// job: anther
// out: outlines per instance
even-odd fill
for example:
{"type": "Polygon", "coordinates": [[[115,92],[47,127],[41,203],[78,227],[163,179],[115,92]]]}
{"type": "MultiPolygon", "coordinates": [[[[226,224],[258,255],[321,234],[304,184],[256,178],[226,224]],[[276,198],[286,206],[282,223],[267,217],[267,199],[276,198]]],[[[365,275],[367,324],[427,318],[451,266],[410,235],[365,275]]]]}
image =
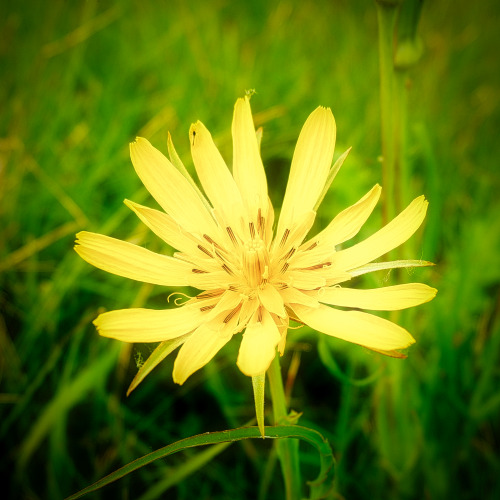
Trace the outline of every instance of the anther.
{"type": "Polygon", "coordinates": [[[201,245],[199,245],[197,246],[199,250],[200,250],[208,256],[212,258],[213,258],[213,256],[206,248],[201,245]]]}
{"type": "Polygon", "coordinates": [[[233,231],[231,227],[227,226],[229,227],[226,227],[226,230],[232,242],[235,246],[237,245],[237,241],[233,231]]]}
{"type": "Polygon", "coordinates": [[[223,321],[224,323],[228,323],[240,310],[242,306],[241,302],[237,307],[232,310],[224,319],[223,321]]]}
{"type": "Polygon", "coordinates": [[[217,289],[209,291],[205,291],[201,293],[196,296],[196,299],[204,299],[216,297],[222,294],[225,290],[223,289],[217,289]]]}
{"type": "Polygon", "coordinates": [[[214,308],[215,307],[215,303],[214,305],[205,306],[201,308],[200,309],[201,312],[205,312],[214,308]]]}
{"type": "Polygon", "coordinates": [[[208,242],[216,247],[216,248],[221,249],[220,245],[214,241],[211,237],[206,234],[203,235],[203,236],[208,242]]]}
{"type": "Polygon", "coordinates": [[[287,252],[287,254],[280,259],[286,261],[287,260],[295,253],[296,249],[297,248],[293,247],[287,252]]]}
{"type": "Polygon", "coordinates": [[[285,230],[282,237],[280,244],[281,248],[285,244],[288,237],[290,233],[290,231],[289,229],[285,229],[285,230]]]}
{"type": "Polygon", "coordinates": [[[227,266],[228,265],[224,263],[222,266],[222,269],[228,273],[228,274],[233,275],[234,275],[233,271],[227,266]]]}

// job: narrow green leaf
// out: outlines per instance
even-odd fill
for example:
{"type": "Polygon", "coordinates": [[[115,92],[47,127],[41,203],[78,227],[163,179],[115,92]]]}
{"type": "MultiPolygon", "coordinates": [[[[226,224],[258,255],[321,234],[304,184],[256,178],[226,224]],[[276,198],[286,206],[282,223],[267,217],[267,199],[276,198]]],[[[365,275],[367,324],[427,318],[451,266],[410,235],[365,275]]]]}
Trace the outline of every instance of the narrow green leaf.
{"type": "Polygon", "coordinates": [[[118,347],[112,347],[106,355],[98,358],[85,369],[74,379],[65,384],[45,408],[31,428],[29,433],[21,444],[18,456],[17,468],[19,472],[25,467],[30,458],[54,424],[60,417],[64,413],[74,406],[79,400],[83,399],[89,390],[101,384],[116,361],[119,351],[118,347]]]}
{"type": "Polygon", "coordinates": [[[264,405],[265,383],[265,373],[252,377],[252,382],[254,394],[255,407],[256,411],[256,416],[259,429],[263,439],[264,437],[264,405]]]}
{"type": "MultiPolygon", "coordinates": [[[[159,449],[132,462],[67,498],[67,500],[74,500],[95,491],[156,460],[163,458],[180,451],[198,446],[203,446],[238,441],[251,438],[261,438],[261,433],[259,427],[242,427],[240,428],[198,435],[187,438],[159,449]]],[[[318,476],[315,480],[308,483],[310,487],[310,500],[325,498],[333,488],[335,462],[329,442],[319,433],[315,430],[300,426],[285,425],[265,428],[265,437],[275,439],[293,438],[305,441],[311,445],[317,450],[320,460],[320,471],[318,476]]]]}
{"type": "Polygon", "coordinates": [[[211,207],[205,196],[202,193],[200,189],[187,170],[175,149],[170,133],[168,133],[167,143],[167,147],[170,160],[173,165],[183,174],[193,187],[198,194],[205,205],[211,213],[211,207]]]}
{"type": "Polygon", "coordinates": [[[338,379],[343,383],[354,386],[360,387],[368,385],[372,383],[378,379],[382,373],[382,368],[381,366],[373,373],[364,378],[358,379],[351,378],[342,371],[332,355],[327,342],[326,336],[320,335],[318,343],[318,353],[321,361],[331,374],[333,376],[338,379]]]}
{"type": "Polygon", "coordinates": [[[145,493],[140,496],[137,500],[152,500],[164,497],[161,496],[171,487],[180,483],[186,478],[201,468],[226,449],[231,443],[227,442],[214,445],[190,458],[170,472],[168,476],[159,481],[154,483],[145,493]]]}
{"type": "Polygon", "coordinates": [[[167,341],[161,342],[151,354],[141,367],[131,383],[127,391],[127,397],[139,385],[150,372],[174,350],[186,341],[188,334],[167,341]]]}
{"type": "Polygon", "coordinates": [[[317,211],[322,202],[332,183],[337,174],[351,150],[353,148],[350,147],[338,158],[330,170],[324,187],[322,192],[319,197],[314,207],[314,210],[317,211]]]}

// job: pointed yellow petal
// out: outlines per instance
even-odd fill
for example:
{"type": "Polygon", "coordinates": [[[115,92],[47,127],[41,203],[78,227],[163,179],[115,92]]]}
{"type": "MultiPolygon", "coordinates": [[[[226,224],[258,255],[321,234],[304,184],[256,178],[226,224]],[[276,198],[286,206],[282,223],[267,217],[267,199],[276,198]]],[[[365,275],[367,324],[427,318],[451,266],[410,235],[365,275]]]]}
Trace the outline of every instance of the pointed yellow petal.
{"type": "Polygon", "coordinates": [[[296,219],[293,226],[283,234],[281,238],[276,238],[273,243],[272,251],[278,260],[281,260],[293,248],[298,249],[304,239],[314,223],[316,212],[312,211],[303,212],[300,217],[296,219]]]}
{"type": "Polygon", "coordinates": [[[155,148],[145,139],[137,137],[136,142],[130,144],[130,150],[132,162],[137,173],[144,185],[164,210],[186,231],[199,234],[210,232],[215,233],[216,229],[215,221],[196,192],[191,184],[182,173],[178,171],[162,153],[155,148]]]}
{"type": "Polygon", "coordinates": [[[200,310],[207,301],[201,301],[193,305],[187,305],[172,309],[158,310],[135,308],[111,311],[99,315],[94,322],[100,335],[106,337],[113,338],[125,342],[159,342],[172,339],[193,331],[199,326],[207,315],[200,310]]]}
{"type": "Polygon", "coordinates": [[[332,113],[329,108],[318,107],[307,119],[300,134],[294,153],[288,182],[277,229],[277,236],[279,240],[286,229],[291,229],[296,221],[305,213],[313,209],[322,192],[329,173],[332,162],[335,144],[336,130],[335,121],[332,113]]]}
{"type": "Polygon", "coordinates": [[[320,302],[336,306],[386,311],[400,310],[416,306],[422,304],[431,300],[436,296],[437,290],[421,283],[410,283],[374,289],[363,289],[365,290],[336,287],[325,288],[319,291],[318,298],[320,302]]]}
{"type": "Polygon", "coordinates": [[[294,270],[289,272],[283,277],[283,281],[291,288],[295,288],[305,290],[312,290],[326,286],[327,284],[325,276],[318,270],[314,271],[304,271],[294,270]]]}
{"type": "Polygon", "coordinates": [[[237,100],[234,110],[232,127],[233,147],[233,173],[235,181],[241,193],[242,198],[249,212],[249,216],[254,222],[260,208],[262,216],[266,217],[268,206],[268,200],[267,181],[259,150],[257,138],[253,122],[249,98],[246,96],[237,100]]]}
{"type": "Polygon", "coordinates": [[[304,245],[306,247],[315,240],[319,244],[328,246],[333,249],[337,245],[342,243],[353,237],[357,234],[372,212],[380,196],[381,188],[378,184],[355,204],[341,212],[334,218],[326,228],[304,245]]]}
{"type": "Polygon", "coordinates": [[[268,284],[261,289],[257,290],[259,298],[261,303],[268,311],[277,315],[283,318],[286,317],[286,314],[282,297],[275,287],[275,286],[268,284]]]}
{"type": "Polygon", "coordinates": [[[241,225],[240,220],[243,214],[243,205],[240,193],[236,184],[212,138],[211,134],[202,123],[199,121],[191,126],[190,132],[191,152],[198,176],[205,191],[212,204],[223,217],[227,225],[237,228],[241,225]]]}
{"type": "Polygon", "coordinates": [[[312,292],[306,293],[302,291],[295,288],[290,288],[288,287],[280,291],[281,294],[285,303],[290,304],[300,304],[305,306],[314,308],[319,307],[319,303],[317,299],[318,292],[315,290],[312,292]]]}
{"type": "Polygon", "coordinates": [[[209,272],[201,272],[191,264],[189,268],[193,268],[187,280],[187,285],[191,286],[198,289],[202,290],[219,289],[221,285],[225,283],[229,286],[229,275],[225,271],[209,272]]]}
{"type": "Polygon", "coordinates": [[[384,227],[368,238],[361,242],[349,248],[339,251],[333,256],[334,267],[348,271],[364,265],[397,247],[410,238],[422,224],[426,214],[428,203],[422,195],[414,200],[408,207],[384,227]]]}
{"type": "Polygon", "coordinates": [[[241,330],[245,328],[248,323],[251,319],[258,307],[260,307],[260,302],[256,299],[249,299],[243,301],[242,306],[239,313],[238,323],[241,330]]]}
{"type": "Polygon", "coordinates": [[[276,354],[276,348],[281,338],[278,328],[271,316],[264,308],[262,311],[262,321],[257,321],[258,311],[254,316],[248,325],[243,335],[237,360],[237,365],[244,374],[248,376],[255,376],[266,372],[276,354]]]}
{"type": "Polygon", "coordinates": [[[314,309],[294,304],[293,309],[299,319],[312,328],[320,332],[357,344],[378,350],[389,351],[406,348],[415,342],[412,336],[403,328],[385,319],[367,313],[356,311],[343,311],[323,305],[314,309]]]}
{"type": "Polygon", "coordinates": [[[242,300],[242,299],[239,293],[230,290],[226,290],[220,297],[216,305],[209,313],[207,317],[207,321],[210,321],[218,315],[224,313],[224,317],[228,315],[238,307],[242,300]]]}
{"type": "Polygon", "coordinates": [[[289,323],[289,318],[287,314],[287,317],[283,319],[279,318],[278,316],[277,321],[278,330],[281,336],[281,338],[277,346],[278,351],[281,357],[282,356],[283,356],[286,344],[287,335],[289,323]]]}
{"type": "Polygon", "coordinates": [[[219,330],[216,322],[211,322],[201,325],[188,339],[181,348],[174,363],[173,374],[173,378],[174,382],[182,385],[188,377],[208,363],[217,353],[232,337],[232,332],[228,326],[220,321],[218,324],[219,330]]]}
{"type": "Polygon", "coordinates": [[[174,146],[170,133],[168,133],[167,141],[167,145],[170,161],[175,168],[186,178],[200,198],[205,206],[210,213],[211,207],[204,195],[201,192],[198,186],[192,178],[177,153],[174,146]]]}
{"type": "Polygon", "coordinates": [[[143,282],[166,286],[183,286],[188,284],[188,278],[191,274],[193,265],[175,258],[159,254],[127,242],[100,234],[83,231],[77,234],[75,250],[84,260],[98,268],[113,274],[143,282]]]}
{"type": "Polygon", "coordinates": [[[167,214],[158,210],[143,206],[129,200],[125,200],[125,204],[139,217],[141,221],[145,224],[159,237],[175,249],[188,253],[199,252],[197,240],[190,234],[185,232],[174,219],[167,214]]]}

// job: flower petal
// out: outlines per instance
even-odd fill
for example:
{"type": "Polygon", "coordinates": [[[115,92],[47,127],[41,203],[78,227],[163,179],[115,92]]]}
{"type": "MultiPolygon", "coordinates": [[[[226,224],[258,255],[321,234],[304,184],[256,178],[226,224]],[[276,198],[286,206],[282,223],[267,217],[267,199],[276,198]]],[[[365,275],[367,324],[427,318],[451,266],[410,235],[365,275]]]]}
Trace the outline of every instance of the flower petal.
{"type": "Polygon", "coordinates": [[[362,198],[355,204],[339,213],[330,223],[327,227],[316,236],[304,244],[305,249],[314,241],[334,249],[334,247],[352,238],[357,234],[372,212],[380,196],[381,191],[381,187],[377,184],[362,198]]]}
{"type": "Polygon", "coordinates": [[[426,214],[428,203],[422,195],[411,202],[407,208],[385,226],[374,234],[363,241],[349,248],[340,251],[334,254],[333,259],[334,267],[348,271],[364,265],[397,247],[410,238],[422,224],[426,214]]]}
{"type": "Polygon", "coordinates": [[[266,175],[261,159],[248,96],[237,100],[234,109],[232,126],[233,148],[233,173],[235,181],[240,191],[243,200],[249,211],[249,217],[255,221],[260,208],[261,216],[266,217],[268,208],[268,195],[266,175]]]}
{"type": "Polygon", "coordinates": [[[286,317],[286,312],[284,308],[284,303],[282,297],[274,285],[268,284],[262,288],[257,289],[258,296],[262,305],[266,310],[279,316],[283,318],[286,317]]]}
{"type": "Polygon", "coordinates": [[[138,137],[135,142],[130,144],[130,151],[132,162],[137,173],[144,185],[159,204],[170,216],[178,222],[185,231],[198,234],[210,233],[214,234],[216,230],[216,225],[212,216],[206,208],[202,200],[186,177],[174,167],[166,157],[149,143],[146,139],[138,137]]]}
{"type": "Polygon", "coordinates": [[[218,321],[213,321],[203,324],[196,330],[193,333],[182,346],[174,362],[173,377],[174,382],[182,385],[190,375],[207,364],[217,353],[232,337],[234,325],[229,323],[225,324],[220,318],[218,321]]]}
{"type": "Polygon", "coordinates": [[[286,229],[291,229],[296,221],[306,212],[312,211],[323,190],[332,162],[335,144],[336,130],[335,121],[332,113],[329,108],[318,107],[307,119],[300,133],[293,157],[286,191],[278,224],[276,235],[279,240],[286,229]]]}
{"type": "Polygon", "coordinates": [[[403,328],[387,320],[371,314],[357,311],[343,311],[323,305],[314,309],[298,305],[292,305],[293,309],[299,319],[312,328],[320,332],[357,344],[378,350],[389,351],[406,348],[415,342],[412,336],[403,328]]]}
{"type": "Polygon", "coordinates": [[[265,372],[268,368],[276,354],[276,348],[281,338],[278,328],[271,316],[265,309],[262,309],[262,320],[258,322],[257,317],[259,312],[257,311],[243,334],[237,361],[237,365],[244,374],[248,376],[256,376],[265,372]]]}
{"type": "Polygon", "coordinates": [[[206,301],[201,301],[195,305],[188,305],[166,310],[155,310],[140,308],[135,308],[111,311],[101,314],[94,320],[94,324],[101,336],[112,338],[125,342],[159,342],[172,339],[193,331],[200,325],[206,316],[201,310],[206,301]]]}
{"type": "Polygon", "coordinates": [[[234,228],[239,229],[243,212],[243,205],[240,193],[237,186],[220,153],[213,141],[211,134],[203,124],[199,121],[191,126],[190,133],[191,151],[196,170],[199,178],[208,197],[213,205],[223,217],[227,225],[231,225],[234,228]]]}
{"type": "Polygon", "coordinates": [[[199,252],[197,240],[190,234],[184,231],[172,217],[165,213],[136,203],[126,199],[124,202],[139,218],[146,225],[160,238],[175,249],[188,253],[199,252]]]}
{"type": "Polygon", "coordinates": [[[336,306],[386,311],[400,310],[416,306],[422,304],[431,300],[436,296],[437,290],[421,283],[410,283],[374,289],[357,289],[337,287],[323,288],[318,295],[318,299],[320,302],[336,306]]]}
{"type": "Polygon", "coordinates": [[[280,291],[282,296],[285,303],[290,304],[300,304],[305,306],[314,308],[319,307],[319,303],[317,299],[317,291],[315,290],[312,292],[307,293],[298,289],[294,288],[287,287],[280,291]]]}
{"type": "Polygon", "coordinates": [[[117,275],[142,282],[166,286],[183,286],[188,284],[188,280],[192,273],[193,265],[175,258],[156,253],[128,242],[95,233],[83,231],[77,234],[75,250],[84,260],[98,268],[117,275]]]}

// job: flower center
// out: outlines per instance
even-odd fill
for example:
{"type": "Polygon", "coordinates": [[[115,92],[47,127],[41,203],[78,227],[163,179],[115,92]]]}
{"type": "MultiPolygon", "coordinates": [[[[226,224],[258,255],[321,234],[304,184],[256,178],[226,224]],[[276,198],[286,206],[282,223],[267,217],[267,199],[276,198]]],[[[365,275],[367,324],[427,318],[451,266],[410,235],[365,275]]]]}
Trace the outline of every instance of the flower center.
{"type": "Polygon", "coordinates": [[[269,276],[269,258],[268,251],[264,243],[260,238],[257,237],[246,242],[243,247],[242,264],[243,274],[246,279],[247,283],[250,288],[255,288],[266,282],[269,276]]]}

